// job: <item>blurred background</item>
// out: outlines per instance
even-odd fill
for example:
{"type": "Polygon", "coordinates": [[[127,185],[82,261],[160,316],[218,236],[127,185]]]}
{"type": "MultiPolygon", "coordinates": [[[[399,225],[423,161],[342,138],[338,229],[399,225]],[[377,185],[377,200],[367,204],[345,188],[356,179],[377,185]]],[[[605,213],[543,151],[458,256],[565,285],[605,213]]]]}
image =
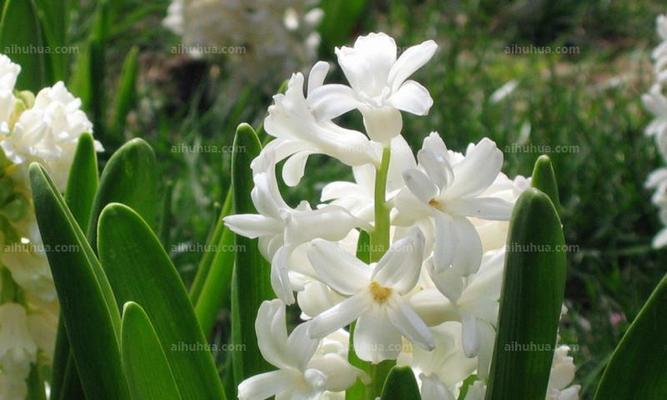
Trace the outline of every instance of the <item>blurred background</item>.
{"type": "MultiPolygon", "coordinates": [[[[650,242],[661,225],[643,182],[651,171],[662,165],[655,144],[642,133],[652,117],[643,109],[640,97],[653,82],[650,50],[658,44],[654,19],[667,8],[660,0],[546,1],[345,0],[213,1],[158,1],[119,0],[70,2],[47,18],[19,8],[28,19],[17,18],[19,37],[0,31],[0,43],[9,57],[34,73],[22,74],[18,86],[31,90],[62,79],[81,100],[95,127],[95,135],[107,148],[102,160],[128,138],[143,137],[155,148],[165,181],[163,191],[165,216],[160,234],[186,282],[190,282],[229,187],[231,147],[235,127],[242,121],[259,128],[274,95],[292,72],[307,71],[316,59],[335,62],[334,47],[352,43],[357,35],[380,30],[395,37],[401,49],[432,38],[440,45],[436,57],[416,75],[435,99],[428,118],[404,115],[404,135],[416,150],[429,131],[438,131],[451,149],[462,151],[468,143],[490,136],[505,153],[504,171],[509,175],[529,175],[535,159],[544,152],[554,160],[560,190],[563,223],[570,248],[566,302],[569,312],[561,327],[562,342],[571,344],[584,399],[590,398],[611,351],[667,268],[667,251],[653,249],[650,242]],[[7,44],[38,39],[70,49],[59,56],[43,57],[12,50],[7,44]],[[39,29],[27,29],[24,22],[32,17],[39,29]]],[[[312,157],[304,182],[283,194],[290,200],[305,198],[317,204],[320,187],[327,181],[351,179],[350,169],[324,158],[312,157]]],[[[328,80],[343,82],[341,71],[333,69],[328,80]]],[[[349,116],[351,125],[362,123],[349,116]]]]}

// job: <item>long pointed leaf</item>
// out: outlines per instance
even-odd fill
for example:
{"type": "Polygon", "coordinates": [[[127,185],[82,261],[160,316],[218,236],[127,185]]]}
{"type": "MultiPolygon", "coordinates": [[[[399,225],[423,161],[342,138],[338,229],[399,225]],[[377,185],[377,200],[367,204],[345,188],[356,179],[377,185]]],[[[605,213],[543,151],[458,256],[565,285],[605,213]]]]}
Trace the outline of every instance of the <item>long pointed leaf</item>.
{"type": "Polygon", "coordinates": [[[389,373],[386,380],[382,391],[381,400],[402,400],[406,399],[417,400],[421,400],[420,390],[413,372],[411,368],[407,367],[393,367],[389,373]]]}
{"type": "Polygon", "coordinates": [[[97,223],[98,217],[104,207],[113,202],[125,204],[140,214],[145,221],[154,229],[156,225],[159,212],[158,184],[160,180],[155,154],[149,144],[141,139],[133,139],[122,146],[112,155],[104,169],[100,181],[100,185],[94,201],[91,223],[88,230],[88,237],[92,247],[96,248],[97,223]]]}
{"type": "Polygon", "coordinates": [[[602,400],[667,399],[667,275],[665,275],[645,304],[625,334],[615,351],[605,371],[595,396],[595,400],[602,400]]]}
{"type": "Polygon", "coordinates": [[[119,338],[120,315],[113,302],[113,294],[109,294],[108,284],[105,280],[98,262],[62,198],[42,167],[34,164],[29,168],[37,219],[44,244],[50,249],[47,253],[69,339],[87,398],[105,400],[127,400],[129,396],[121,365],[119,338]]]}
{"type": "Polygon", "coordinates": [[[546,155],[541,155],[536,162],[532,174],[531,182],[532,186],[547,194],[553,203],[558,212],[560,209],[560,205],[559,192],[555,172],[550,158],[546,155]]]}
{"type": "MultiPolygon", "coordinates": [[[[65,198],[67,204],[80,227],[85,231],[89,223],[92,206],[99,181],[98,176],[97,157],[92,135],[84,134],[79,139],[69,175],[65,198]]],[[[56,346],[54,355],[53,370],[51,384],[51,398],[56,399],[75,399],[83,397],[77,370],[71,352],[64,324],[61,318],[58,327],[56,346]],[[64,398],[64,393],[68,394],[64,398]]]]}
{"type": "MultiPolygon", "coordinates": [[[[232,345],[245,346],[245,352],[233,352],[233,367],[236,386],[246,378],[270,370],[271,366],[266,362],[259,351],[255,329],[255,321],[261,302],[275,297],[270,284],[270,267],[259,252],[256,241],[236,235],[236,257],[232,281],[232,345]]],[[[262,147],[252,127],[246,124],[241,124],[237,130],[233,145],[232,166],[232,176],[234,199],[234,214],[256,213],[250,194],[253,187],[252,172],[250,168],[250,163],[259,153],[262,147]]]]}
{"type": "Polygon", "coordinates": [[[158,337],[148,316],[140,305],[133,302],[127,302],[124,307],[121,334],[122,361],[131,395],[134,400],[181,400],[173,374],[170,368],[158,337]]]}
{"type": "Polygon", "coordinates": [[[106,206],[100,217],[98,249],[102,263],[116,295],[119,307],[130,300],[141,304],[152,322],[159,337],[180,391],[181,397],[185,400],[214,399],[224,399],[224,393],[210,352],[207,347],[207,343],[198,324],[184,286],[174,266],[155,235],[140,215],[125,205],[116,203],[106,206]]]}
{"type": "Polygon", "coordinates": [[[564,292],[566,269],[565,243],[560,221],[552,202],[547,195],[531,187],[518,198],[511,220],[495,347],[486,396],[486,400],[544,400],[552,361],[564,292]]]}

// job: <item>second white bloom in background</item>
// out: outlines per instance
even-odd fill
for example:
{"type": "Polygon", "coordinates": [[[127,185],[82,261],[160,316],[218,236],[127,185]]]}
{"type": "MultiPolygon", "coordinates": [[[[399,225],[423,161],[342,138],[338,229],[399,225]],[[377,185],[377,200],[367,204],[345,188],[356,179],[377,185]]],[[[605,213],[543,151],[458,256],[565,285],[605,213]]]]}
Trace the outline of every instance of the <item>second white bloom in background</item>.
{"type": "Polygon", "coordinates": [[[377,264],[368,265],[341,249],[335,244],[318,239],[312,243],[308,256],[320,280],[347,298],[337,305],[315,317],[310,323],[309,334],[315,338],[321,338],[356,321],[353,340],[356,354],[362,359],[376,363],[389,359],[396,359],[402,348],[402,336],[427,349],[433,349],[435,345],[431,331],[403,297],[417,285],[423,259],[424,245],[424,235],[415,227],[406,237],[395,242],[377,264]]]}

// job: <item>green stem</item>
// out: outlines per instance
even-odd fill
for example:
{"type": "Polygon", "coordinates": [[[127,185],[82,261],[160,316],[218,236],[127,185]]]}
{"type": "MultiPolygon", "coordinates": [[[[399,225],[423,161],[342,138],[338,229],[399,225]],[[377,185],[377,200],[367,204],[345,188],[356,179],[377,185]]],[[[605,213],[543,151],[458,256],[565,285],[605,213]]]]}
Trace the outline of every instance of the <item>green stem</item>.
{"type": "MultiPolygon", "coordinates": [[[[380,260],[389,247],[389,229],[391,225],[389,214],[391,210],[387,205],[387,201],[385,197],[387,192],[387,176],[389,173],[389,161],[391,158],[391,148],[385,147],[382,151],[382,160],[375,172],[375,226],[373,230],[370,234],[370,249],[369,254],[370,262],[376,262],[380,260]]],[[[389,360],[376,364],[361,360],[354,353],[354,347],[350,345],[350,359],[354,365],[365,371],[368,375],[370,379],[370,383],[363,388],[358,383],[347,396],[348,399],[357,399],[374,400],[382,395],[382,388],[389,372],[396,363],[394,360],[389,360]]],[[[351,336],[353,331],[352,327],[351,336]]]]}
{"type": "Polygon", "coordinates": [[[374,197],[375,209],[375,226],[373,231],[370,235],[370,262],[376,262],[382,257],[389,247],[390,235],[390,210],[386,203],[386,193],[387,181],[391,152],[390,147],[385,147],[383,150],[381,163],[380,167],[376,170],[375,191],[374,197]]]}

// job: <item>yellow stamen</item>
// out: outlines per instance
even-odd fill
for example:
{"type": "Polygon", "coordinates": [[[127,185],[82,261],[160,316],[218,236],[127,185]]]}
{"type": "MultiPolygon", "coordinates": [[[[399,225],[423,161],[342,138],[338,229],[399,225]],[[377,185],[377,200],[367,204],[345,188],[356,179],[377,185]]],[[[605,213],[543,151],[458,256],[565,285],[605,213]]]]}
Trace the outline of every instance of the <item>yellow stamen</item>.
{"type": "Polygon", "coordinates": [[[376,302],[382,304],[386,302],[392,292],[391,288],[384,287],[377,283],[378,282],[373,281],[369,286],[371,293],[373,297],[376,302]]]}

